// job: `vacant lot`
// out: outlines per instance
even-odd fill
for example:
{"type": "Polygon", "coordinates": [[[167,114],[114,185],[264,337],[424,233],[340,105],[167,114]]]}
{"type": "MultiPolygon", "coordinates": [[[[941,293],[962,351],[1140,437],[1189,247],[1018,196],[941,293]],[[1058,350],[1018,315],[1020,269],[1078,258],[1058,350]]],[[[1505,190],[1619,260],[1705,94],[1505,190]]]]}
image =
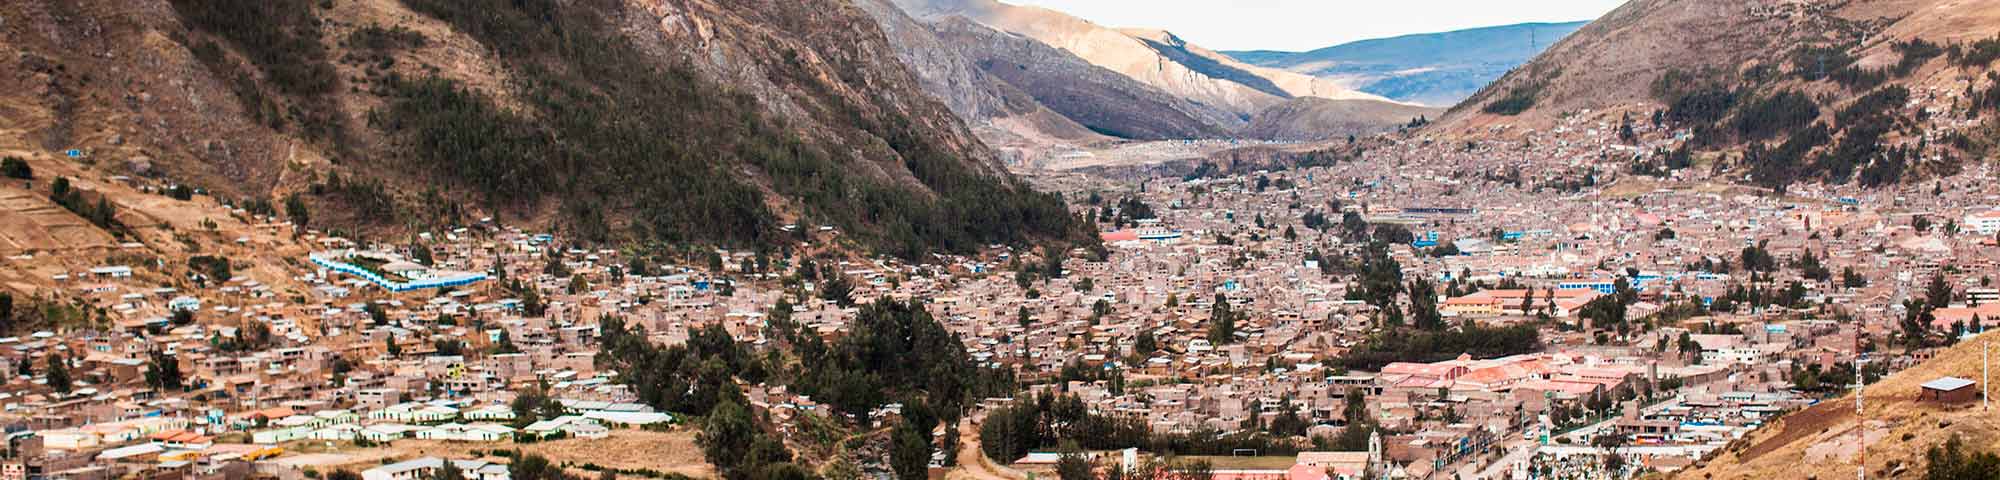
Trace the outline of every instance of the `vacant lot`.
{"type": "Polygon", "coordinates": [[[582,465],[588,463],[619,469],[641,470],[648,469],[682,474],[697,478],[716,478],[715,469],[705,461],[692,429],[682,429],[669,432],[659,432],[636,430],[614,430],[607,439],[568,439],[528,444],[451,442],[418,440],[400,440],[389,446],[326,452],[345,454],[354,460],[346,467],[358,470],[382,463],[386,459],[402,460],[426,456],[470,458],[473,451],[519,450],[541,455],[558,464],[582,465]]]}

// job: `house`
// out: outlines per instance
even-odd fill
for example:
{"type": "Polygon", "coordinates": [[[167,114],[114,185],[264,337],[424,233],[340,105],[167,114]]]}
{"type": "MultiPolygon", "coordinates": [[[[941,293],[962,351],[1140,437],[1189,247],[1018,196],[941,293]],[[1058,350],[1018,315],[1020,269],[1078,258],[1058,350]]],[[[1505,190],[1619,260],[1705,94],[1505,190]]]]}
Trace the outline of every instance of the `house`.
{"type": "Polygon", "coordinates": [[[151,443],[145,443],[129,446],[107,449],[99,453],[96,458],[105,461],[121,461],[126,460],[141,461],[155,458],[167,449],[157,444],[151,443]]]}
{"type": "Polygon", "coordinates": [[[603,438],[609,435],[609,430],[594,420],[582,416],[570,415],[565,415],[552,419],[544,420],[533,423],[522,429],[522,433],[539,438],[544,438],[560,434],[580,438],[603,438]]]}
{"type": "Polygon", "coordinates": [[[461,417],[466,420],[479,421],[510,421],[515,418],[515,414],[510,406],[496,403],[483,406],[469,410],[461,411],[461,417]]]}
{"type": "Polygon", "coordinates": [[[457,418],[459,413],[457,409],[449,407],[416,403],[402,403],[369,413],[369,418],[377,420],[386,420],[407,423],[436,423],[449,421],[457,418]]]}
{"type": "Polygon", "coordinates": [[[479,442],[496,442],[510,439],[514,433],[514,428],[492,423],[481,423],[469,424],[447,423],[414,432],[417,439],[436,440],[479,442]]]}
{"type": "MultiPolygon", "coordinates": [[[[1375,438],[1370,440],[1373,451],[1361,451],[1341,452],[1337,451],[1315,452],[1299,452],[1295,460],[1296,466],[1305,466],[1326,474],[1332,474],[1344,479],[1364,477],[1372,465],[1379,460],[1379,438],[1375,438]]],[[[1290,478],[1297,479],[1302,477],[1295,472],[1290,478]]]]}
{"type": "Polygon", "coordinates": [[[1968,379],[1946,376],[1922,384],[1918,400],[1922,402],[1931,402],[1947,404],[1963,403],[1973,401],[1979,398],[1980,393],[1975,387],[1978,383],[1968,379]]]}
{"type": "Polygon", "coordinates": [[[376,424],[362,428],[359,432],[360,437],[369,441],[381,443],[394,441],[398,439],[407,438],[410,434],[424,428],[400,424],[376,424]]]}
{"type": "Polygon", "coordinates": [[[133,270],[131,267],[122,265],[115,265],[113,266],[101,266],[90,269],[91,274],[95,277],[124,278],[130,278],[133,274],[133,270]]]}
{"type": "MultiPolygon", "coordinates": [[[[434,478],[443,467],[446,460],[435,457],[424,457],[385,465],[365,470],[361,473],[362,480],[418,480],[434,478]]],[[[450,460],[466,480],[510,480],[511,476],[506,465],[478,460],[450,460]]]]}

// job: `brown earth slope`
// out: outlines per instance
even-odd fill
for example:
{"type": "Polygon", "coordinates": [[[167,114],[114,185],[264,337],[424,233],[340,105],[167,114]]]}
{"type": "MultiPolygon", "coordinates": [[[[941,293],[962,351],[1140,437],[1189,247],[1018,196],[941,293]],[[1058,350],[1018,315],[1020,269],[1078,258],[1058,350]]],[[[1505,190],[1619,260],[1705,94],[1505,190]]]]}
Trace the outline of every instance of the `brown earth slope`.
{"type": "Polygon", "coordinates": [[[992,74],[1031,96],[1054,111],[1103,134],[1133,139],[1171,139],[1237,137],[1260,138],[1272,128],[1244,130],[1253,118],[1271,107],[1298,111],[1293,99],[1316,98],[1380,104],[1341,110],[1339,116],[1289,117],[1293,121],[1321,120],[1325,123],[1294,126],[1297,131],[1337,131],[1342,134],[1375,132],[1409,121],[1408,117],[1372,114],[1410,107],[1348,88],[1338,82],[1289,71],[1250,65],[1188,42],[1165,30],[1107,27],[1052,10],[1007,4],[990,0],[894,0],[911,16],[930,24],[941,39],[992,74]]]}
{"type": "Polygon", "coordinates": [[[1865,437],[1868,478],[1911,477],[1924,471],[1924,452],[1955,435],[1961,436],[1969,447],[1982,451],[2000,451],[2000,413],[1982,410],[1978,403],[1950,405],[1916,401],[1921,384],[1947,375],[1978,381],[1981,377],[1981,347],[1989,341],[2000,345],[2000,334],[1988,334],[1940,351],[1934,358],[1889,376],[1866,388],[1865,417],[1857,416],[1852,393],[1787,415],[1753,432],[1696,467],[1675,474],[1678,479],[1853,478],[1860,452],[1854,446],[1865,437]]]}
{"type": "MultiPolygon", "coordinates": [[[[1562,114],[1591,110],[1664,107],[1654,91],[1654,82],[1672,71],[1697,72],[1711,69],[1720,77],[1737,77],[1753,66],[1766,65],[1779,70],[1794,70],[1790,55],[1805,45],[1851,46],[1845,49],[1863,62],[1878,66],[1898,59],[1891,49],[1894,42],[1920,39],[1941,44],[1977,41],[2000,33],[2000,0],[1851,0],[1833,1],[1633,0],[1590,23],[1457,106],[1433,130],[1467,130],[1501,124],[1545,128],[1562,114]],[[1516,91],[1538,90],[1533,107],[1514,117],[1481,112],[1482,108],[1516,91]]],[[[1942,85],[1959,77],[1920,71],[1897,81],[1925,86],[1942,85]]],[[[1834,97],[1851,98],[1859,94],[1828,88],[1822,90],[1834,97]]],[[[1793,87],[1796,82],[1772,87],[1793,87]]]]}
{"type": "Polygon", "coordinates": [[[488,215],[570,230],[587,239],[753,244],[777,242],[779,224],[802,220],[839,227],[862,247],[902,254],[999,242],[1080,237],[1056,200],[1034,193],[1008,175],[995,155],[945,106],[927,94],[867,13],[850,1],[654,0],[501,1],[497,0],[55,0],[0,3],[0,43],[13,52],[0,58],[0,125],[21,140],[1,147],[43,152],[82,149],[103,173],[169,178],[213,190],[224,199],[278,203],[297,193],[318,226],[386,231],[488,215]]]}
{"type": "Polygon", "coordinates": [[[1967,163],[1991,158],[1997,138],[1992,123],[1981,126],[2000,105],[2000,77],[1993,77],[1993,51],[2000,48],[2000,0],[1863,0],[1817,1],[1634,0],[1597,19],[1458,105],[1427,131],[1447,136],[1520,135],[1567,125],[1659,123],[1666,132],[1689,132],[1693,150],[1728,153],[1729,161],[1715,170],[1739,173],[1760,186],[1781,189],[1797,181],[1882,186],[1960,172],[1967,163]]]}

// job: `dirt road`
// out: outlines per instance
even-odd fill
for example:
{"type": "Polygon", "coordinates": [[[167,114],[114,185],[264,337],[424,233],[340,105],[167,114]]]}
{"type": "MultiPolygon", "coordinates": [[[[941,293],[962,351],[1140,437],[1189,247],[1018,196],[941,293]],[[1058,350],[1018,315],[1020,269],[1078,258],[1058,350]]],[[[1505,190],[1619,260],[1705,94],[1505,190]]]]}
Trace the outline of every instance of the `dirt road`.
{"type": "Polygon", "coordinates": [[[946,473],[945,480],[1027,480],[1028,476],[1012,469],[995,464],[984,455],[979,442],[978,427],[970,420],[959,423],[959,448],[957,460],[958,466],[946,473]]]}

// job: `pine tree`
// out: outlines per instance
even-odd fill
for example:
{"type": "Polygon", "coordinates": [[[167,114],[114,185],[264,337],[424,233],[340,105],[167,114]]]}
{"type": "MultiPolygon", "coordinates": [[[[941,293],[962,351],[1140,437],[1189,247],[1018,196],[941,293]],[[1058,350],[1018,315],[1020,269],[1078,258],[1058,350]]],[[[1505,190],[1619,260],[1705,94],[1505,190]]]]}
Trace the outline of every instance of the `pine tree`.
{"type": "Polygon", "coordinates": [[[1218,293],[1212,306],[1207,337],[1211,344],[1218,345],[1233,343],[1237,317],[1229,305],[1226,297],[1218,293]]]}
{"type": "Polygon", "coordinates": [[[48,358],[48,371],[46,377],[46,382],[48,386],[58,392],[66,394],[72,392],[73,382],[66,362],[60,354],[51,354],[48,358]]]}

